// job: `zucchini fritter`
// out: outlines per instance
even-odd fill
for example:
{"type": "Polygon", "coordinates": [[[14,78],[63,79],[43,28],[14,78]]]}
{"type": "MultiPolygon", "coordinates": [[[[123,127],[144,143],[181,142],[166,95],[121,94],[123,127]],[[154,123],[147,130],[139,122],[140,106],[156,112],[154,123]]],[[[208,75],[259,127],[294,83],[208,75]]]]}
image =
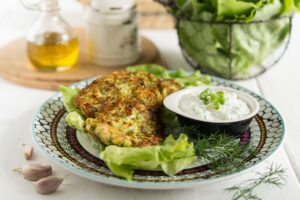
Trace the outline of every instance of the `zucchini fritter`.
{"type": "Polygon", "coordinates": [[[161,106],[165,96],[181,88],[179,84],[172,80],[160,80],[153,75],[146,72],[136,72],[118,71],[108,75],[104,76],[95,80],[88,86],[82,90],[74,99],[74,105],[83,112],[86,119],[85,131],[98,137],[104,144],[109,145],[113,144],[120,146],[141,146],[156,145],[162,142],[161,129],[161,125],[157,119],[156,113],[161,106]]]}

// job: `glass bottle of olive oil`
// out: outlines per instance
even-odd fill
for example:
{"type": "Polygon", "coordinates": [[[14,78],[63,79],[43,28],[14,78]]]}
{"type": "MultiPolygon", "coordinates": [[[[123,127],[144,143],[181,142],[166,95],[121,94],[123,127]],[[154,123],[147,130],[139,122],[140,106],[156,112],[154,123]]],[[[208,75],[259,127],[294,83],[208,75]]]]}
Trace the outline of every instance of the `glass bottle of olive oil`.
{"type": "Polygon", "coordinates": [[[59,11],[58,0],[41,0],[39,4],[35,5],[29,4],[25,2],[28,0],[23,0],[24,5],[32,9],[39,9],[41,12],[40,16],[28,33],[27,36],[27,54],[30,61],[33,66],[39,70],[44,71],[63,71],[68,69],[75,65],[78,59],[79,49],[78,39],[69,24],[64,21],[59,15],[59,11]]]}

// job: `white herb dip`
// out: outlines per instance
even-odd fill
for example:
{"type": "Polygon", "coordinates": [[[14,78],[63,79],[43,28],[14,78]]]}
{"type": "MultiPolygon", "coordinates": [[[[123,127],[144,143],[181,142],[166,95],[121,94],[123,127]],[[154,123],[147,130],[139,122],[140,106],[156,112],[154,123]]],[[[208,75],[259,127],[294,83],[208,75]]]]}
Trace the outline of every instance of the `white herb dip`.
{"type": "MultiPolygon", "coordinates": [[[[252,112],[246,102],[239,98],[236,93],[228,91],[221,90],[224,92],[225,103],[217,110],[213,108],[209,105],[205,105],[203,101],[199,97],[200,92],[191,92],[182,96],[179,102],[179,109],[185,113],[196,118],[201,120],[214,121],[224,121],[235,120],[240,119],[249,115],[252,112]]],[[[214,93],[220,90],[214,90],[213,90],[214,93]]]]}

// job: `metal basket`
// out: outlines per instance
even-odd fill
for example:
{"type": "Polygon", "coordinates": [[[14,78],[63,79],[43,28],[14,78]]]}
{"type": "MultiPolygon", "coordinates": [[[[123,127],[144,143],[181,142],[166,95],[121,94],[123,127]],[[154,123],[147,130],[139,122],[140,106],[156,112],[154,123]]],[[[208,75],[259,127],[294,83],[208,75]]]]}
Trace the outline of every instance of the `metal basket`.
{"type": "MultiPolygon", "coordinates": [[[[287,16],[275,18],[267,20],[255,21],[250,22],[222,21],[211,21],[191,20],[183,16],[181,16],[176,18],[176,27],[180,46],[184,57],[189,64],[195,69],[199,69],[203,72],[209,74],[232,80],[240,80],[255,77],[263,73],[268,69],[276,64],[283,56],[288,46],[291,37],[292,21],[292,16],[287,16]],[[253,32],[255,30],[268,26],[272,27],[275,24],[283,24],[283,30],[268,34],[273,34],[274,38],[278,38],[285,30],[285,35],[283,35],[278,45],[273,45],[277,48],[270,48],[269,51],[256,52],[258,57],[253,58],[253,55],[250,56],[246,53],[240,52],[241,55],[238,54],[239,49],[238,49],[233,36],[238,30],[253,32]],[[217,28],[224,30],[227,35],[227,40],[222,42],[225,47],[226,45],[226,52],[218,52],[220,49],[214,48],[208,44],[216,39],[208,35],[202,38],[196,35],[208,30],[217,28]],[[243,63],[238,63],[238,59],[236,55],[245,56],[249,66],[243,65],[243,63]],[[182,29],[189,29],[188,32],[193,33],[188,36],[184,35],[187,31],[182,29]],[[249,65],[255,59],[260,61],[249,65]],[[190,41],[183,42],[183,38],[190,41]],[[183,23],[185,26],[181,27],[183,23]],[[223,54],[225,56],[219,56],[223,54]]],[[[260,37],[254,34],[253,38],[249,37],[251,41],[246,41],[255,44],[256,37],[260,37]]],[[[258,51],[264,48],[263,45],[256,42],[258,51]]]]}

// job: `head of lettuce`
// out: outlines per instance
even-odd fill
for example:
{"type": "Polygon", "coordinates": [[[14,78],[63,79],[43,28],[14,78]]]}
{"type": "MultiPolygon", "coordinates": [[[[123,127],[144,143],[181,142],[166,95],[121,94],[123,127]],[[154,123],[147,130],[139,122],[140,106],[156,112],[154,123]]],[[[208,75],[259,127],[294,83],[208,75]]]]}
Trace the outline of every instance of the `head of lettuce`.
{"type": "MultiPolygon", "coordinates": [[[[274,62],[263,62],[281,46],[287,43],[287,39],[290,33],[291,25],[289,16],[295,12],[300,11],[300,0],[294,0],[213,0],[169,0],[163,1],[170,11],[177,18],[177,31],[181,47],[185,56],[192,60],[193,65],[198,65],[205,72],[229,79],[243,79],[264,72],[266,67],[270,66],[274,62]]],[[[274,61],[280,57],[273,57],[274,61]]]]}

